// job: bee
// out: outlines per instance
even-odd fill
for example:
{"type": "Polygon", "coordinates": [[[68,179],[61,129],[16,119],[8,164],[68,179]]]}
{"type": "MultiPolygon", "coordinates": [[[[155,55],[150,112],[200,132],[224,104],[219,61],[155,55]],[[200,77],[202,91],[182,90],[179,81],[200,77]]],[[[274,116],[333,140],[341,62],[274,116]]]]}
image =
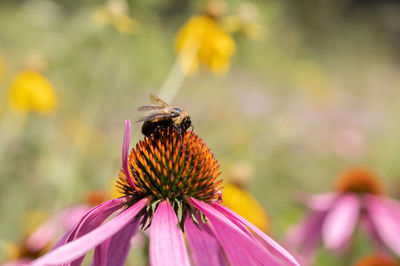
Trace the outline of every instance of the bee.
{"type": "Polygon", "coordinates": [[[174,129],[181,139],[183,134],[187,131],[190,126],[192,128],[191,119],[188,113],[182,108],[175,107],[171,106],[156,96],[150,93],[149,97],[154,106],[141,106],[136,110],[141,111],[149,112],[147,116],[143,117],[135,122],[144,122],[142,126],[142,131],[143,135],[148,136],[154,133],[157,138],[161,137],[159,135],[161,131],[170,128],[174,129]]]}

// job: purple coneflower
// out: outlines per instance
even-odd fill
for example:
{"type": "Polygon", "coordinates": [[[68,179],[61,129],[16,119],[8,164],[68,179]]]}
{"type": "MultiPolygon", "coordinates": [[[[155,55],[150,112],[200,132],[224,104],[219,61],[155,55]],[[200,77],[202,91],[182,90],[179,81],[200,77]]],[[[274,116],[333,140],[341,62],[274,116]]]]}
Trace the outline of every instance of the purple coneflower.
{"type": "Polygon", "coordinates": [[[367,232],[373,242],[379,250],[386,251],[390,250],[400,256],[400,202],[388,198],[383,196],[383,189],[375,174],[364,168],[352,168],[338,176],[335,185],[336,192],[324,194],[314,195],[309,198],[307,204],[310,209],[310,213],[304,220],[289,231],[288,237],[289,243],[300,251],[303,258],[307,261],[316,249],[321,238],[328,249],[340,251],[346,249],[350,243],[355,230],[358,225],[367,232]]]}
{"type": "Polygon", "coordinates": [[[50,218],[33,231],[26,240],[26,248],[33,254],[39,254],[38,251],[42,250],[46,246],[54,244],[53,242],[59,237],[66,232],[71,230],[75,225],[83,216],[88,211],[93,207],[101,203],[106,197],[105,193],[101,191],[95,190],[90,190],[85,194],[84,201],[80,204],[75,205],[68,208],[50,218]]]}
{"type": "Polygon", "coordinates": [[[104,192],[96,190],[90,190],[85,195],[84,201],[82,203],[72,206],[53,216],[44,222],[33,231],[25,236],[17,243],[10,244],[11,250],[11,259],[1,265],[5,266],[10,266],[27,265],[34,260],[38,258],[50,250],[52,246],[59,237],[72,229],[80,220],[86,212],[104,200],[106,196],[104,192]]]}
{"type": "Polygon", "coordinates": [[[47,265],[62,264],[79,265],[88,251],[95,248],[92,265],[124,265],[130,248],[130,240],[140,227],[144,229],[149,228],[150,244],[150,265],[256,265],[299,265],[289,253],[273,240],[247,221],[219,203],[220,195],[219,165],[205,143],[194,132],[186,132],[181,140],[175,132],[170,130],[162,132],[160,139],[156,139],[153,135],[139,142],[129,155],[130,123],[127,119],[122,154],[122,168],[118,185],[125,196],[102,203],[89,211],[72,230],[61,239],[52,251],[35,261],[32,265],[47,265]],[[115,214],[111,219],[103,223],[111,214],[115,214]]]}

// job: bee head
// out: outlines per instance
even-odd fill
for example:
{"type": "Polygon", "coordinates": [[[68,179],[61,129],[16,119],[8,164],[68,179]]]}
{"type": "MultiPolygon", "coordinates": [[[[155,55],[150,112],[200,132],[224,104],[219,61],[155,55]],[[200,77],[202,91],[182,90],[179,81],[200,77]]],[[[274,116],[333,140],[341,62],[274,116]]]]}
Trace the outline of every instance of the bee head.
{"type": "Polygon", "coordinates": [[[185,116],[187,117],[184,117],[182,121],[180,126],[183,132],[185,132],[191,125],[191,121],[190,116],[185,116]]]}

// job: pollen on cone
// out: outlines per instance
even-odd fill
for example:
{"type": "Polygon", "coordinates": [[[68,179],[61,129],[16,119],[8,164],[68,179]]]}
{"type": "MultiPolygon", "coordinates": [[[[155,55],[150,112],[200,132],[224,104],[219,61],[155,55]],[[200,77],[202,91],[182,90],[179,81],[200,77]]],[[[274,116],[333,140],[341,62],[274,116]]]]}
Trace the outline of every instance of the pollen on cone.
{"type": "Polygon", "coordinates": [[[219,166],[210,150],[194,132],[186,132],[181,139],[174,130],[167,130],[162,133],[159,139],[152,135],[139,142],[131,152],[129,159],[129,168],[137,190],[132,189],[126,178],[127,174],[122,171],[118,183],[120,190],[137,199],[150,196],[156,199],[170,199],[171,202],[177,199],[183,199],[186,197],[190,197],[205,201],[218,199],[217,193],[220,189],[219,187],[221,183],[217,179],[220,175],[219,170],[219,166]]]}

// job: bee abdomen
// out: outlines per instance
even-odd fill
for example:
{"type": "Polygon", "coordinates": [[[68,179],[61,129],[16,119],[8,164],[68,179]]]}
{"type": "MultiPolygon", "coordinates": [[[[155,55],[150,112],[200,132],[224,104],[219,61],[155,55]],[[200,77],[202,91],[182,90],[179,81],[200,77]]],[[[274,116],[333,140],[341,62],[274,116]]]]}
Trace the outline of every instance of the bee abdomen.
{"type": "Polygon", "coordinates": [[[173,124],[172,119],[162,119],[164,120],[152,121],[154,120],[146,121],[144,122],[142,128],[142,134],[146,136],[149,136],[159,130],[164,130],[170,127],[172,127],[173,124]]]}

